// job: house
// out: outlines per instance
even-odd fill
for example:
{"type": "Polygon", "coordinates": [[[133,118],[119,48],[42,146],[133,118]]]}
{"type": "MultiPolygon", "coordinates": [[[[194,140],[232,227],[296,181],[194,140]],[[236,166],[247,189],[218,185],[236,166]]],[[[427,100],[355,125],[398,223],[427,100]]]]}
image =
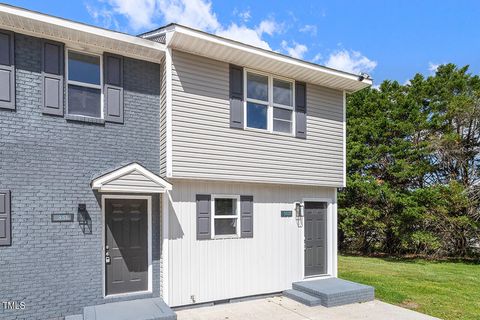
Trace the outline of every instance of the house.
{"type": "Polygon", "coordinates": [[[0,298],[0,319],[54,319],[81,313],[84,307],[161,297],[169,307],[178,307],[280,292],[305,279],[337,277],[337,188],[345,186],[345,95],[372,85],[369,78],[331,69],[174,24],[144,34],[136,37],[2,4],[0,10],[0,298]]]}

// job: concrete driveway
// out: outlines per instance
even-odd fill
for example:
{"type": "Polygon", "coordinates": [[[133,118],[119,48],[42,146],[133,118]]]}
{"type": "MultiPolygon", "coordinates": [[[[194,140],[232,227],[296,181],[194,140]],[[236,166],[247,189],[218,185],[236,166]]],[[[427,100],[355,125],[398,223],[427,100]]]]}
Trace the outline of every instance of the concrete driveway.
{"type": "Polygon", "coordinates": [[[436,318],[406,309],[385,303],[377,300],[370,302],[330,308],[326,308],[321,306],[313,307],[306,306],[288,298],[279,296],[280,297],[274,297],[220,305],[207,307],[182,310],[177,311],[178,320],[345,320],[359,319],[366,320],[388,320],[392,319],[405,320],[432,320],[436,318]]]}

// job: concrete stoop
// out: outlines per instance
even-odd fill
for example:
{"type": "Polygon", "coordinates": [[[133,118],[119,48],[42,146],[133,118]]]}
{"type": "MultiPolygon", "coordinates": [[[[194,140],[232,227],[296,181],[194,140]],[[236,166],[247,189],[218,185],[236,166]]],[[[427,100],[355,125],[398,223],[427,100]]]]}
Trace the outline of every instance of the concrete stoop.
{"type": "Polygon", "coordinates": [[[373,287],[337,278],[329,278],[323,279],[297,282],[292,284],[292,289],[283,292],[284,296],[285,296],[309,306],[321,305],[327,307],[331,307],[345,305],[354,303],[365,302],[374,300],[374,289],[373,287]]]}
{"type": "Polygon", "coordinates": [[[85,307],[83,311],[83,315],[74,315],[65,317],[65,320],[176,320],[177,317],[174,311],[160,298],[151,298],[147,299],[142,299],[127,301],[117,302],[85,307]]]}

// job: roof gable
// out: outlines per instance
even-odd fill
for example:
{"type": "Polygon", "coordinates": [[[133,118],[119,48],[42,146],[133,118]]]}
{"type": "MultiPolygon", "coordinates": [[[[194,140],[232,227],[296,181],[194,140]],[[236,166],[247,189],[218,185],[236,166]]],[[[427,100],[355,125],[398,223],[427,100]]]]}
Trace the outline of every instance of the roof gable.
{"type": "Polygon", "coordinates": [[[117,192],[150,193],[163,193],[172,189],[172,185],[157,175],[137,163],[132,163],[125,166],[102,175],[92,180],[91,184],[92,189],[97,190],[100,192],[117,192]]]}

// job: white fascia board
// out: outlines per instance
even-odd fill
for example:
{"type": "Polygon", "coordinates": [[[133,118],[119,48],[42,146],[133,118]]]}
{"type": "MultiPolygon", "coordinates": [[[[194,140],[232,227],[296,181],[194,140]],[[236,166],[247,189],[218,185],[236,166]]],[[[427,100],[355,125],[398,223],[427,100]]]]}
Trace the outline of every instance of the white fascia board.
{"type": "Polygon", "coordinates": [[[363,83],[367,86],[371,86],[373,83],[372,79],[367,78],[362,81],[358,80],[358,75],[336,70],[293,58],[280,54],[266,50],[225,38],[220,37],[179,25],[175,25],[172,29],[172,36],[166,44],[170,46],[172,41],[177,35],[182,34],[223,46],[238,50],[281,62],[290,64],[290,65],[309,69],[313,72],[318,72],[329,75],[363,83]]]}
{"type": "Polygon", "coordinates": [[[105,193],[143,193],[141,194],[148,193],[162,193],[162,194],[166,192],[165,189],[153,188],[139,188],[127,187],[129,188],[121,187],[99,187],[101,188],[94,189],[100,192],[105,193]]]}

